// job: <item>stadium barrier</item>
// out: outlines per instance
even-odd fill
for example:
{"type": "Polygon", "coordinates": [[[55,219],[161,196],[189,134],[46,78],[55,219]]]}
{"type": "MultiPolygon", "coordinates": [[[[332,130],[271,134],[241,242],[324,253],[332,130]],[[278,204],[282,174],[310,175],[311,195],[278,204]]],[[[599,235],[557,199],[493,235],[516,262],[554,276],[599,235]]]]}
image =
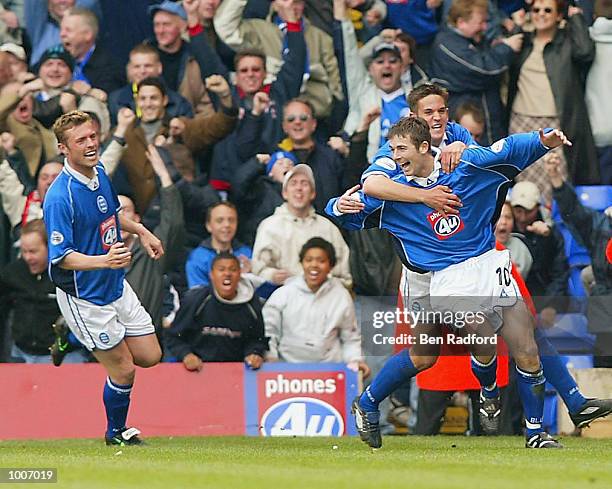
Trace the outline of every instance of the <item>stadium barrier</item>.
{"type": "MultiPolygon", "coordinates": [[[[266,364],[258,371],[250,370],[240,363],[205,363],[200,373],[187,372],[181,364],[162,364],[150,369],[137,369],[128,424],[139,428],[145,436],[200,436],[223,435],[306,436],[336,436],[356,434],[350,408],[351,401],[358,393],[358,375],[343,364],[296,364],[276,363],[266,364]]],[[[58,368],[48,365],[3,364],[0,368],[0,389],[4,394],[0,399],[0,439],[31,439],[90,438],[103,436],[105,421],[102,394],[106,373],[99,364],[69,364],[58,368]]]]}

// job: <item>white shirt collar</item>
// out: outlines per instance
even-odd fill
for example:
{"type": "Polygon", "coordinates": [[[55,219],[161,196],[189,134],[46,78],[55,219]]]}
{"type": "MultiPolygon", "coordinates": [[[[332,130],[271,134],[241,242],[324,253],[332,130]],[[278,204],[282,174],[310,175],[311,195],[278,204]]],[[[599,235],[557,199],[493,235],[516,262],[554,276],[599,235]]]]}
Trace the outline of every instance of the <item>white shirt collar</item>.
{"type": "Polygon", "coordinates": [[[396,91],[389,93],[387,93],[379,89],[378,90],[381,97],[384,102],[387,103],[391,101],[400,96],[405,96],[405,91],[403,87],[399,87],[396,91]]]}
{"type": "Polygon", "coordinates": [[[64,169],[72,176],[78,181],[86,186],[93,191],[98,190],[99,186],[98,169],[94,167],[94,175],[91,179],[87,177],[70,166],[70,165],[65,158],[64,163],[64,169]]]}
{"type": "Polygon", "coordinates": [[[434,166],[433,170],[429,175],[425,177],[411,176],[405,176],[406,181],[413,181],[420,186],[427,187],[435,183],[439,177],[440,172],[441,168],[441,164],[439,160],[441,153],[440,149],[432,146],[431,149],[434,154],[434,166]]]}

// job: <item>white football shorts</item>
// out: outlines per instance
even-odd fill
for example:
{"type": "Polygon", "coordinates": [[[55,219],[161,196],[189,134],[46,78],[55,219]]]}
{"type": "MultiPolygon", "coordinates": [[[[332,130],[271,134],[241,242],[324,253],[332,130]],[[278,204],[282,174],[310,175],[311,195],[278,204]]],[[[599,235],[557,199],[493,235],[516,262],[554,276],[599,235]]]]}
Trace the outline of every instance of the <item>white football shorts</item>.
{"type": "Polygon", "coordinates": [[[512,265],[509,250],[500,251],[493,249],[479,256],[471,258],[461,263],[453,265],[432,274],[430,290],[432,308],[436,310],[449,311],[454,314],[475,313],[479,312],[485,313],[491,322],[493,327],[497,329],[501,326],[503,317],[502,312],[503,307],[510,307],[517,303],[522,297],[518,286],[511,273],[512,265]]]}
{"type": "Polygon", "coordinates": [[[70,329],[78,339],[89,351],[98,350],[108,350],[116,346],[127,336],[142,336],[155,333],[151,317],[141,304],[138,298],[128,282],[124,279],[122,296],[114,302],[101,306],[67,294],[60,289],[56,289],[58,306],[70,329]]]}

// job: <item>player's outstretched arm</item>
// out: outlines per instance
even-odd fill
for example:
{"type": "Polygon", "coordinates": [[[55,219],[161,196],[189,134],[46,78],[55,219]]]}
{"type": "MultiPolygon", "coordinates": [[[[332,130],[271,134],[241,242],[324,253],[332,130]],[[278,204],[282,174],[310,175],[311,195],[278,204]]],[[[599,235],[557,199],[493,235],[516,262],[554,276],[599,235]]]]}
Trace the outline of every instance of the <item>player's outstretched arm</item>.
{"type": "Polygon", "coordinates": [[[442,185],[437,186],[430,189],[421,189],[401,184],[381,175],[370,175],[363,183],[363,190],[365,194],[383,200],[404,202],[411,203],[422,203],[443,214],[459,214],[458,208],[462,206],[460,198],[451,192],[453,190],[446,186],[442,185]]]}
{"type": "Polygon", "coordinates": [[[552,149],[562,145],[572,146],[572,144],[562,131],[558,129],[554,129],[545,133],[543,128],[539,128],[539,138],[543,145],[550,149],[552,149]]]}
{"type": "Polygon", "coordinates": [[[163,246],[160,240],[141,223],[137,223],[120,214],[119,215],[120,226],[126,231],[132,234],[138,234],[141,244],[145,249],[150,258],[157,260],[163,256],[164,252],[163,246]]]}

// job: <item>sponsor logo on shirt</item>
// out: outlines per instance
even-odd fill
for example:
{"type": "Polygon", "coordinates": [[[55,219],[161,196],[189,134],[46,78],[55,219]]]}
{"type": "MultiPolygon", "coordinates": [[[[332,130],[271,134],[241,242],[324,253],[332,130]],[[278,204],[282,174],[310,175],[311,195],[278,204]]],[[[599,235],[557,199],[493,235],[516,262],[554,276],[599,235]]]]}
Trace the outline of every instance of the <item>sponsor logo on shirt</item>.
{"type": "Polygon", "coordinates": [[[445,240],[464,229],[464,223],[458,215],[451,215],[447,217],[443,217],[441,213],[434,211],[427,216],[427,219],[433,230],[436,236],[440,240],[445,240]]]}
{"type": "Polygon", "coordinates": [[[501,152],[504,146],[505,142],[505,138],[497,141],[490,146],[490,148],[493,152],[497,153],[501,152]]]}
{"type": "Polygon", "coordinates": [[[101,223],[99,227],[103,250],[108,251],[111,247],[117,240],[117,236],[118,236],[116,220],[114,215],[113,215],[101,223]]]}

